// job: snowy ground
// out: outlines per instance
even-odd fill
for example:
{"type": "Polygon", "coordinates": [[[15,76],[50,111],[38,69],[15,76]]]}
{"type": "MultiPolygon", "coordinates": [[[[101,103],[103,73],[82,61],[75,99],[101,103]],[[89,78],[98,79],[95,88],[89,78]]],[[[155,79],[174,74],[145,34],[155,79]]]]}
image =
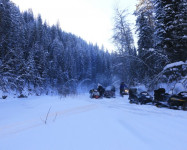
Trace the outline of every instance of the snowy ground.
{"type": "Polygon", "coordinates": [[[141,105],[129,104],[127,96],[123,98],[119,97],[112,99],[101,99],[97,100],[89,98],[88,94],[60,99],[59,97],[49,96],[35,97],[24,99],[14,99],[0,100],[0,150],[138,150],[187,150],[187,111],[166,109],[167,108],[159,108],[149,105],[141,105]],[[49,116],[46,121],[47,113],[49,110],[49,116]]]}

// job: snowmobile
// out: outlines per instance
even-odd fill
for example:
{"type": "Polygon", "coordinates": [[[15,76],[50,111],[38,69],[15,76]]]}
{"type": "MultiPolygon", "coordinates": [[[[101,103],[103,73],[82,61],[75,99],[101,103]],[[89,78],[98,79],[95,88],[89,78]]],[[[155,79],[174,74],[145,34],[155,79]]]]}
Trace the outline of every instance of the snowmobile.
{"type": "Polygon", "coordinates": [[[160,107],[167,107],[173,109],[179,109],[180,106],[182,108],[180,109],[187,110],[187,93],[186,91],[180,92],[181,93],[171,95],[167,93],[165,93],[165,89],[164,88],[160,88],[160,89],[154,91],[154,102],[155,106],[160,107]]]}
{"type": "Polygon", "coordinates": [[[89,91],[90,95],[90,98],[95,98],[96,99],[100,98],[100,94],[99,93],[96,89],[93,89],[89,91]]]}
{"type": "Polygon", "coordinates": [[[120,87],[120,94],[123,98],[124,95],[128,95],[129,93],[129,89],[125,83],[123,82],[121,82],[120,87]]]}
{"type": "Polygon", "coordinates": [[[129,98],[128,98],[130,103],[134,103],[138,104],[138,99],[137,88],[130,88],[129,91],[129,98]]]}
{"type": "Polygon", "coordinates": [[[108,91],[106,90],[104,94],[104,97],[109,98],[115,98],[115,93],[112,91],[108,91]]]}
{"type": "Polygon", "coordinates": [[[142,104],[140,105],[145,104],[151,103],[152,105],[153,100],[152,96],[147,92],[146,91],[142,91],[141,89],[134,88],[130,88],[129,91],[129,102],[131,103],[142,104]]]}
{"type": "Polygon", "coordinates": [[[138,100],[139,98],[139,102],[142,106],[142,104],[148,104],[149,103],[150,104],[151,103],[152,105],[153,99],[152,97],[148,92],[144,91],[139,94],[139,97],[138,100]]]}
{"type": "Polygon", "coordinates": [[[129,95],[129,89],[125,88],[121,93],[121,96],[128,95],[129,95]]]}
{"type": "Polygon", "coordinates": [[[181,109],[186,110],[187,110],[187,91],[182,91],[184,92],[181,92],[176,95],[176,94],[171,96],[168,101],[168,104],[169,108],[176,108],[177,107],[178,109],[180,105],[181,109]]]}
{"type": "Polygon", "coordinates": [[[166,93],[164,88],[160,88],[156,90],[154,90],[154,99],[153,104],[158,107],[168,107],[168,101],[171,95],[167,93],[166,93]]]}
{"type": "Polygon", "coordinates": [[[115,98],[115,87],[113,86],[109,86],[105,89],[104,96],[104,97],[109,98],[115,98]]]}

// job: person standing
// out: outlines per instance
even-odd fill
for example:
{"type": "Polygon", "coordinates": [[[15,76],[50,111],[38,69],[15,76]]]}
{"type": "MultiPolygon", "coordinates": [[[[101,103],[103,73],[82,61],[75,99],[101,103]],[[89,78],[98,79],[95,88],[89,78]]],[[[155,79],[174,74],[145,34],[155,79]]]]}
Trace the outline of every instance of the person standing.
{"type": "Polygon", "coordinates": [[[101,86],[103,85],[98,84],[98,88],[97,89],[100,95],[100,97],[103,97],[104,95],[105,89],[101,86]]]}

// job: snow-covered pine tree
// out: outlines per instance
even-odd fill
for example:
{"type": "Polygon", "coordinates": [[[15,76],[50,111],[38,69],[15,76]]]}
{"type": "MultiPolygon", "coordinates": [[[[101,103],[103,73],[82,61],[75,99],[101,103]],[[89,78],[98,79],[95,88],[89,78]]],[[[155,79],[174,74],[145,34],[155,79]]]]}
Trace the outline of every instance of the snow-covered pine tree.
{"type": "Polygon", "coordinates": [[[148,53],[149,49],[154,48],[154,23],[153,10],[153,6],[150,0],[140,0],[139,5],[138,4],[135,13],[134,13],[137,17],[136,24],[138,35],[138,53],[139,57],[143,58],[146,53],[148,53]]]}
{"type": "MultiPolygon", "coordinates": [[[[136,10],[134,14],[137,16],[136,23],[137,30],[138,36],[138,57],[148,65],[150,66],[150,68],[154,68],[154,64],[155,64],[154,58],[155,56],[153,51],[152,51],[154,47],[154,24],[153,9],[153,5],[151,1],[149,0],[139,0],[139,2],[136,7],[136,10]]],[[[146,77],[149,77],[153,76],[153,71],[149,70],[149,69],[147,66],[141,63],[139,64],[138,65],[139,74],[138,76],[139,80],[147,80],[146,77]]]]}
{"type": "MultiPolygon", "coordinates": [[[[97,45],[89,44],[81,38],[69,33],[62,31],[59,24],[50,27],[45,23],[43,23],[40,14],[35,20],[32,10],[21,13],[18,7],[13,3],[8,0],[0,0],[0,90],[7,91],[10,89],[18,91],[21,93],[26,86],[31,91],[35,91],[38,95],[44,89],[51,87],[58,90],[62,87],[74,85],[73,86],[74,91],[78,82],[83,82],[86,78],[90,83],[103,82],[103,78],[109,79],[110,73],[111,55],[100,49],[97,45]]],[[[110,79],[106,82],[110,84],[110,79]]],[[[73,91],[68,89],[70,93],[73,91]]]]}
{"type": "Polygon", "coordinates": [[[187,59],[187,1],[185,0],[178,0],[178,1],[176,0],[177,6],[178,6],[177,11],[175,15],[176,20],[175,27],[177,31],[176,34],[175,39],[176,37],[176,45],[174,43],[174,46],[176,46],[175,52],[176,52],[176,59],[173,61],[181,61],[179,60],[186,61],[187,59]]]}
{"type": "Polygon", "coordinates": [[[174,62],[182,60],[185,61],[187,58],[186,45],[187,41],[185,30],[186,32],[186,21],[187,23],[186,15],[187,9],[186,4],[187,2],[183,0],[177,0],[167,1],[159,0],[155,0],[155,9],[156,27],[155,34],[157,38],[156,41],[156,48],[160,49],[161,51],[167,55],[170,61],[170,62],[174,62]]]}

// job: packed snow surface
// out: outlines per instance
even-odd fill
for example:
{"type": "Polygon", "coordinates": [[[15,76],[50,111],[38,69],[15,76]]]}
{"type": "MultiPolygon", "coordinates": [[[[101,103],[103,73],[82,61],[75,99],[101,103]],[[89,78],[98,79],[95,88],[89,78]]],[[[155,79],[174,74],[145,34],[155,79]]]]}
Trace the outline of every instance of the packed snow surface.
{"type": "Polygon", "coordinates": [[[55,96],[44,96],[21,99],[13,99],[9,98],[5,100],[0,100],[0,150],[186,150],[187,136],[187,132],[186,128],[187,124],[187,111],[167,109],[168,108],[156,108],[155,106],[147,105],[143,105],[129,104],[128,97],[118,97],[110,99],[90,99],[88,94],[83,95],[73,96],[62,98],[55,96]]]}

